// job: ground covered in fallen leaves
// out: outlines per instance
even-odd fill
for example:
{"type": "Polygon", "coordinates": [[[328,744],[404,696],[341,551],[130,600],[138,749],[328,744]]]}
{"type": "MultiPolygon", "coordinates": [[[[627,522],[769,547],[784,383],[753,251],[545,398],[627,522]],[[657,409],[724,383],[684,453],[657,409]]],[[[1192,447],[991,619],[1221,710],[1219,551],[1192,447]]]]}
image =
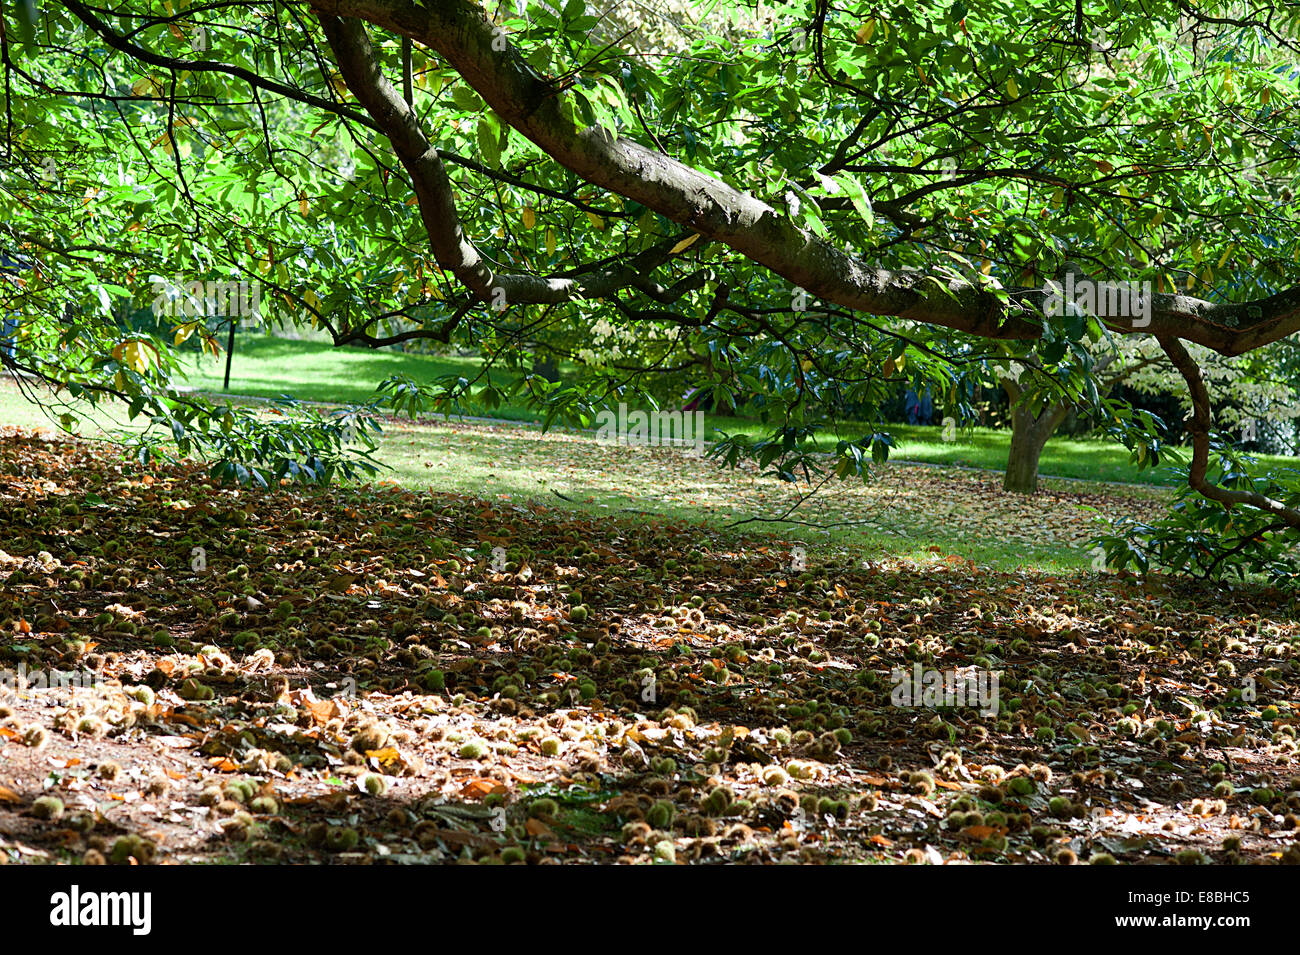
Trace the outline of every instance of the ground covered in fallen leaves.
{"type": "Polygon", "coordinates": [[[1296,605],[1276,592],[1085,574],[996,573],[941,552],[924,564],[829,552],[798,558],[769,535],[572,512],[555,505],[404,490],[393,484],[354,489],[253,491],[212,485],[200,468],[129,469],[107,444],[0,433],[0,739],[0,862],[331,862],[335,863],[554,862],[1300,862],[1300,783],[1296,771],[1296,605]],[[997,706],[899,704],[895,671],[998,676],[997,706]]]}

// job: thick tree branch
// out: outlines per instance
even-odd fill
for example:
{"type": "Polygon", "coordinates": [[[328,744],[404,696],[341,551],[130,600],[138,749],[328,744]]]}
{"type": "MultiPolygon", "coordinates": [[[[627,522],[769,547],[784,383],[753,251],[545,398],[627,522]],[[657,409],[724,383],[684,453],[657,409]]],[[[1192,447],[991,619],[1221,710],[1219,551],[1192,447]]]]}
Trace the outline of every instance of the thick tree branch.
{"type": "MultiPolygon", "coordinates": [[[[637,254],[628,263],[576,278],[495,273],[464,232],[456,206],[454,191],[438,150],[428,138],[417,115],[382,72],[379,58],[360,20],[341,18],[321,13],[320,21],[346,84],[389,141],[411,179],[422,218],[436,261],[474,295],[497,306],[525,303],[555,304],[578,298],[607,298],[626,288],[636,288],[661,301],[672,301],[702,283],[702,279],[684,280],[669,290],[647,278],[649,272],[672,257],[666,242],[637,254]]],[[[444,337],[449,329],[436,331],[420,330],[404,333],[408,337],[444,337]]]]}
{"type": "MultiPolygon", "coordinates": [[[[501,118],[562,165],[589,182],[640,203],[731,248],[826,301],[872,314],[895,316],[992,338],[1029,339],[1041,337],[1040,312],[1046,295],[1041,289],[1016,289],[1006,306],[988,291],[965,281],[880,269],[815,236],[757,198],[627,138],[613,138],[597,127],[579,129],[562,108],[562,91],[532,69],[486,17],[483,10],[468,0],[373,0],[309,0],[320,16],[356,17],[421,42],[440,54],[501,118]]],[[[1300,289],[1292,289],[1259,301],[1237,304],[1214,303],[1180,295],[1152,295],[1149,325],[1107,320],[1116,331],[1187,339],[1229,356],[1240,354],[1300,330],[1300,289]]]]}
{"type": "Polygon", "coordinates": [[[1178,339],[1161,337],[1159,341],[1166,354],[1187,383],[1192,401],[1193,413],[1186,425],[1193,441],[1193,454],[1188,479],[1190,487],[1207,498],[1230,506],[1244,504],[1278,516],[1291,527],[1300,529],[1300,512],[1278,501],[1256,492],[1227,489],[1209,482],[1207,476],[1210,436],[1212,422],[1210,398],[1199,366],[1178,339]]]}

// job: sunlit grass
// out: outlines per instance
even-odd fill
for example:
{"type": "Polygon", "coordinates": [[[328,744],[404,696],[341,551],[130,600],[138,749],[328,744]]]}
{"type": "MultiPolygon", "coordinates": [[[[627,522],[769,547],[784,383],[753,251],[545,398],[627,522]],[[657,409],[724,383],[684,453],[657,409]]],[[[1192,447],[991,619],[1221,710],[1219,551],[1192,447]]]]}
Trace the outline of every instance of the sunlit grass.
{"type": "MultiPolygon", "coordinates": [[[[777,522],[808,488],[757,476],[751,467],[730,471],[680,450],[610,447],[584,433],[552,432],[510,424],[388,421],[377,457],[387,469],[375,478],[407,486],[579,511],[596,517],[613,514],[625,519],[699,522],[704,547],[728,541],[772,548],[803,541],[813,559],[860,560],[907,559],[921,564],[959,558],[993,568],[1063,572],[1088,568],[1092,558],[1078,537],[1077,526],[1089,519],[1075,499],[1082,492],[1106,494],[1112,516],[1138,508],[1142,499],[1167,494],[1162,489],[1118,489],[1044,480],[1044,494],[1034,499],[1000,494],[992,477],[959,471],[885,465],[871,482],[832,483],[788,516],[799,523],[777,522]],[[1066,511],[1074,516],[1065,532],[1043,531],[1066,511]],[[924,483],[932,479],[947,482],[936,490],[924,483]]],[[[49,428],[50,422],[11,386],[0,387],[0,423],[49,428]]],[[[125,416],[106,408],[92,419],[110,428],[125,416]]],[[[90,438],[104,433],[88,419],[82,433],[90,438]]]]}

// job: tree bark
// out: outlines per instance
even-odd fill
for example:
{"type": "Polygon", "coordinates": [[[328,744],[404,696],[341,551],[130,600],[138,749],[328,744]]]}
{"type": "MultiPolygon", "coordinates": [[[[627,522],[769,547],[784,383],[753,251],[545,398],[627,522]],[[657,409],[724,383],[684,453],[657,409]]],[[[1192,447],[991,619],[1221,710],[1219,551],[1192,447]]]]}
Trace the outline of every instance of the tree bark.
{"type": "Polygon", "coordinates": [[[1053,402],[1036,413],[1031,406],[1019,402],[1023,390],[1015,380],[1003,379],[1002,384],[1011,402],[1012,410],[1012,433],[1003,485],[1003,491],[1028,494],[1037,492],[1039,462],[1043,448],[1069,413],[1073,405],[1063,401],[1053,402]]]}
{"type": "Polygon", "coordinates": [[[1037,417],[1028,408],[1016,408],[1013,414],[1013,428],[1003,485],[1004,491],[1029,494],[1038,491],[1039,462],[1043,448],[1067,413],[1069,409],[1058,404],[1048,407],[1037,417]]]}

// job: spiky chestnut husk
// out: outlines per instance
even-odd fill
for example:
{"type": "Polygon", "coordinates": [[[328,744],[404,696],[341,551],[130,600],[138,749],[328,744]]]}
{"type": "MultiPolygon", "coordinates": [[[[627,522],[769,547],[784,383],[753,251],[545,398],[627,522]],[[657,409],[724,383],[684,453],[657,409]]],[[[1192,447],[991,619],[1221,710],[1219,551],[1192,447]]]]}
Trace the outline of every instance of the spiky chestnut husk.
{"type": "Polygon", "coordinates": [[[33,803],[30,810],[32,815],[36,818],[49,821],[56,821],[63,817],[65,806],[60,798],[53,796],[43,796],[36,799],[33,803]]]}
{"type": "Polygon", "coordinates": [[[763,767],[760,777],[765,785],[772,786],[782,786],[789,782],[789,776],[780,766],[774,765],[763,767]]]}
{"type": "Polygon", "coordinates": [[[722,815],[733,801],[733,794],[726,786],[718,786],[710,791],[703,802],[703,810],[711,815],[722,815]]]}
{"type": "Polygon", "coordinates": [[[338,827],[328,829],[325,842],[328,849],[335,852],[344,852],[354,850],[359,842],[359,834],[355,829],[338,827]]]}
{"type": "Polygon", "coordinates": [[[1206,861],[1204,855],[1197,849],[1189,848],[1179,851],[1174,857],[1175,863],[1179,865],[1198,865],[1202,864],[1206,861]]]}
{"type": "Polygon", "coordinates": [[[934,777],[928,771],[917,771],[911,773],[909,781],[913,792],[923,796],[927,796],[933,793],[935,786],[934,777]]]}
{"type": "Polygon", "coordinates": [[[486,756],[489,750],[486,744],[480,740],[469,740],[462,744],[458,751],[461,758],[470,759],[480,759],[486,756]]]}
{"type": "Polygon", "coordinates": [[[1006,781],[1006,788],[1008,793],[1014,796],[1021,797],[1025,797],[1033,795],[1036,790],[1035,780],[1026,776],[1015,776],[1006,781]]]}
{"type": "Polygon", "coordinates": [[[1117,864],[1115,857],[1109,853],[1101,852],[1093,852],[1088,859],[1088,864],[1093,865],[1113,865],[1117,864]]]}
{"type": "Polygon", "coordinates": [[[1055,796],[1050,799],[1048,804],[1049,812],[1054,816],[1061,818],[1067,818],[1073,815],[1073,805],[1069,799],[1063,796],[1055,796]]]}
{"type": "Polygon", "coordinates": [[[361,754],[368,752],[382,749],[388,738],[388,731],[375,723],[360,729],[351,741],[350,748],[354,751],[361,754]]]}
{"type": "Polygon", "coordinates": [[[647,823],[656,829],[666,829],[671,825],[674,814],[674,807],[671,802],[660,800],[653,804],[646,812],[645,819],[647,823]]]}
{"type": "Polygon", "coordinates": [[[109,857],[110,861],[116,865],[127,865],[132,857],[142,863],[147,863],[152,860],[155,848],[152,842],[134,834],[129,834],[120,837],[114,841],[109,857]]]}
{"type": "Polygon", "coordinates": [[[106,865],[107,861],[103,853],[96,849],[88,849],[82,859],[82,865],[106,865]]]}
{"type": "Polygon", "coordinates": [[[528,807],[528,815],[533,818],[544,819],[554,818],[559,811],[559,805],[555,800],[547,798],[534,800],[528,807]]]}
{"type": "Polygon", "coordinates": [[[1071,849],[1062,849],[1057,852],[1053,858],[1054,862],[1059,865],[1073,865],[1077,863],[1078,859],[1076,854],[1071,849]]]}
{"type": "Polygon", "coordinates": [[[508,865],[524,863],[526,860],[526,855],[523,848],[516,846],[508,846],[501,851],[501,862],[508,865]]]}
{"type": "Polygon", "coordinates": [[[252,780],[244,778],[227,780],[223,787],[227,798],[245,805],[257,794],[257,787],[252,780]]]}
{"type": "Polygon", "coordinates": [[[275,842],[265,839],[260,839],[251,843],[248,850],[248,858],[252,861],[262,864],[276,864],[282,862],[285,854],[282,846],[275,842]]]}
{"type": "Polygon", "coordinates": [[[656,861],[668,864],[676,863],[676,850],[674,844],[669,840],[665,839],[656,843],[654,847],[654,857],[656,861]]]}
{"type": "Polygon", "coordinates": [[[372,773],[368,773],[363,776],[361,780],[361,785],[365,792],[372,796],[378,796],[382,795],[387,791],[388,785],[384,777],[378,774],[372,773]]]}

